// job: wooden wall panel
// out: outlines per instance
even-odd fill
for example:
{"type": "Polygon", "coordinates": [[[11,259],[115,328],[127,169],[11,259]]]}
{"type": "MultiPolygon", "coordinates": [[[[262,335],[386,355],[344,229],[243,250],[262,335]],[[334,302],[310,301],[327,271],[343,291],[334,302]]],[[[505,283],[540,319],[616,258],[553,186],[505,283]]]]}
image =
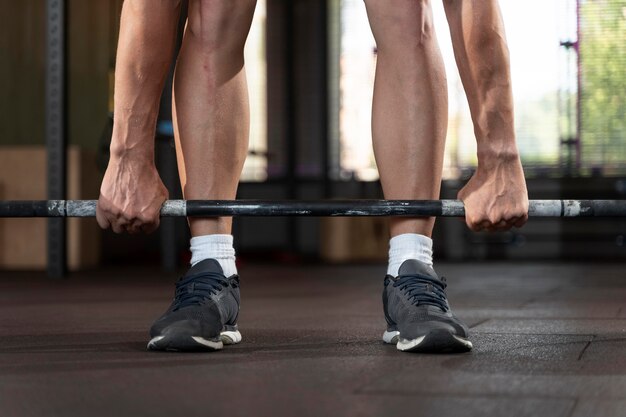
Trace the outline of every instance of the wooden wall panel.
{"type": "MultiPolygon", "coordinates": [[[[47,243],[46,234],[46,218],[6,218],[0,220],[0,269],[29,270],[44,270],[46,266],[47,243]]],[[[45,149],[41,146],[17,146],[15,147],[3,147],[0,152],[0,190],[2,190],[2,199],[13,200],[46,199],[45,164],[45,149]]],[[[68,219],[68,264],[70,271],[95,266],[99,263],[100,253],[101,232],[94,219],[68,219]]],[[[98,195],[100,176],[96,171],[94,153],[71,147],[68,154],[68,197],[72,199],[95,199],[98,195]]]]}

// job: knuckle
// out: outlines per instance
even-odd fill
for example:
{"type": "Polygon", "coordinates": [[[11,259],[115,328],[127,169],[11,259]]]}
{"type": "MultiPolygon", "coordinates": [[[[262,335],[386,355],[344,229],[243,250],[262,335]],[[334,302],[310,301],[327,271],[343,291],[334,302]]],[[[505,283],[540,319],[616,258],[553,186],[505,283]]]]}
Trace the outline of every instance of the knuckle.
{"type": "Polygon", "coordinates": [[[519,214],[517,212],[507,209],[502,212],[501,217],[504,221],[510,221],[518,217],[519,214]]]}
{"type": "Polygon", "coordinates": [[[496,224],[500,222],[501,220],[501,216],[497,213],[493,212],[489,214],[486,220],[490,223],[492,224],[496,224]]]}
{"type": "Polygon", "coordinates": [[[143,224],[152,224],[155,222],[158,217],[157,212],[153,210],[149,210],[140,214],[137,219],[143,224]]]}
{"type": "Polygon", "coordinates": [[[115,206],[110,206],[107,210],[108,214],[113,217],[118,219],[124,217],[124,212],[119,207],[115,206]]]}
{"type": "Polygon", "coordinates": [[[139,214],[136,218],[137,223],[141,224],[142,225],[147,224],[151,222],[151,220],[150,216],[145,213],[141,213],[143,214],[139,214]]]}
{"type": "Polygon", "coordinates": [[[469,221],[467,224],[471,231],[477,232],[481,230],[482,229],[481,222],[475,221],[469,221]]]}

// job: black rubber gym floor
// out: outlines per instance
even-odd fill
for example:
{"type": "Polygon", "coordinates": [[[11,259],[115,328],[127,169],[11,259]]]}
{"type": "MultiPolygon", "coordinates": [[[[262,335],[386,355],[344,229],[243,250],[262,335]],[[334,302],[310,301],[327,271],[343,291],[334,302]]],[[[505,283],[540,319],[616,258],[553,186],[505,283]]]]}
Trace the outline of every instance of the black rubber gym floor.
{"type": "Polygon", "coordinates": [[[626,416],[626,264],[509,263],[489,264],[439,264],[438,271],[449,279],[448,295],[455,312],[470,325],[474,352],[457,355],[432,355],[401,353],[380,341],[385,326],[381,311],[382,266],[274,266],[246,264],[239,269],[242,277],[242,308],[239,325],[245,341],[215,353],[176,354],[146,351],[147,331],[153,320],[167,308],[176,277],[148,269],[111,269],[72,275],[67,281],[50,281],[42,274],[0,272],[0,417],[38,416],[410,416],[626,416]]]}

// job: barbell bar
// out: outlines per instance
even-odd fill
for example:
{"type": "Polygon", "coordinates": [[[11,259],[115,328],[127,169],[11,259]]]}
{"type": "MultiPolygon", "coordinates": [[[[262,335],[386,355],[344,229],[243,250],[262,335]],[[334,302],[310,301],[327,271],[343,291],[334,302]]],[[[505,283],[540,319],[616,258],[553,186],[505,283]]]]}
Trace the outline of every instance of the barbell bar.
{"type": "MultiPolygon", "coordinates": [[[[207,217],[230,216],[393,216],[416,217],[463,217],[465,213],[463,202],[458,200],[339,200],[305,201],[235,200],[167,200],[161,208],[161,217],[207,217]]],[[[626,217],[626,200],[531,200],[529,206],[529,217],[626,217]]],[[[95,217],[97,200],[18,200],[16,201],[0,201],[0,217],[95,217]]]]}

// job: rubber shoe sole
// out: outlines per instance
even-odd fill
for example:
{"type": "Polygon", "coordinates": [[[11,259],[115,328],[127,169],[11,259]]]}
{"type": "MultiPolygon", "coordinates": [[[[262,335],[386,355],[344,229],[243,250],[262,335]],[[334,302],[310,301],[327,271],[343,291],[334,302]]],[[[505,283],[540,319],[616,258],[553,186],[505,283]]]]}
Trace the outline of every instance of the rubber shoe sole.
{"type": "Polygon", "coordinates": [[[423,336],[411,340],[402,338],[399,331],[386,331],[383,335],[383,342],[390,344],[396,344],[397,349],[404,352],[439,353],[449,353],[468,352],[473,348],[472,343],[467,339],[454,335],[448,331],[441,329],[435,329],[423,336]]]}
{"type": "Polygon", "coordinates": [[[239,331],[223,331],[218,339],[213,340],[197,336],[182,335],[170,334],[161,336],[157,336],[150,340],[147,346],[148,350],[176,352],[194,352],[202,351],[207,352],[221,350],[224,345],[229,345],[241,343],[242,337],[239,331]]]}

